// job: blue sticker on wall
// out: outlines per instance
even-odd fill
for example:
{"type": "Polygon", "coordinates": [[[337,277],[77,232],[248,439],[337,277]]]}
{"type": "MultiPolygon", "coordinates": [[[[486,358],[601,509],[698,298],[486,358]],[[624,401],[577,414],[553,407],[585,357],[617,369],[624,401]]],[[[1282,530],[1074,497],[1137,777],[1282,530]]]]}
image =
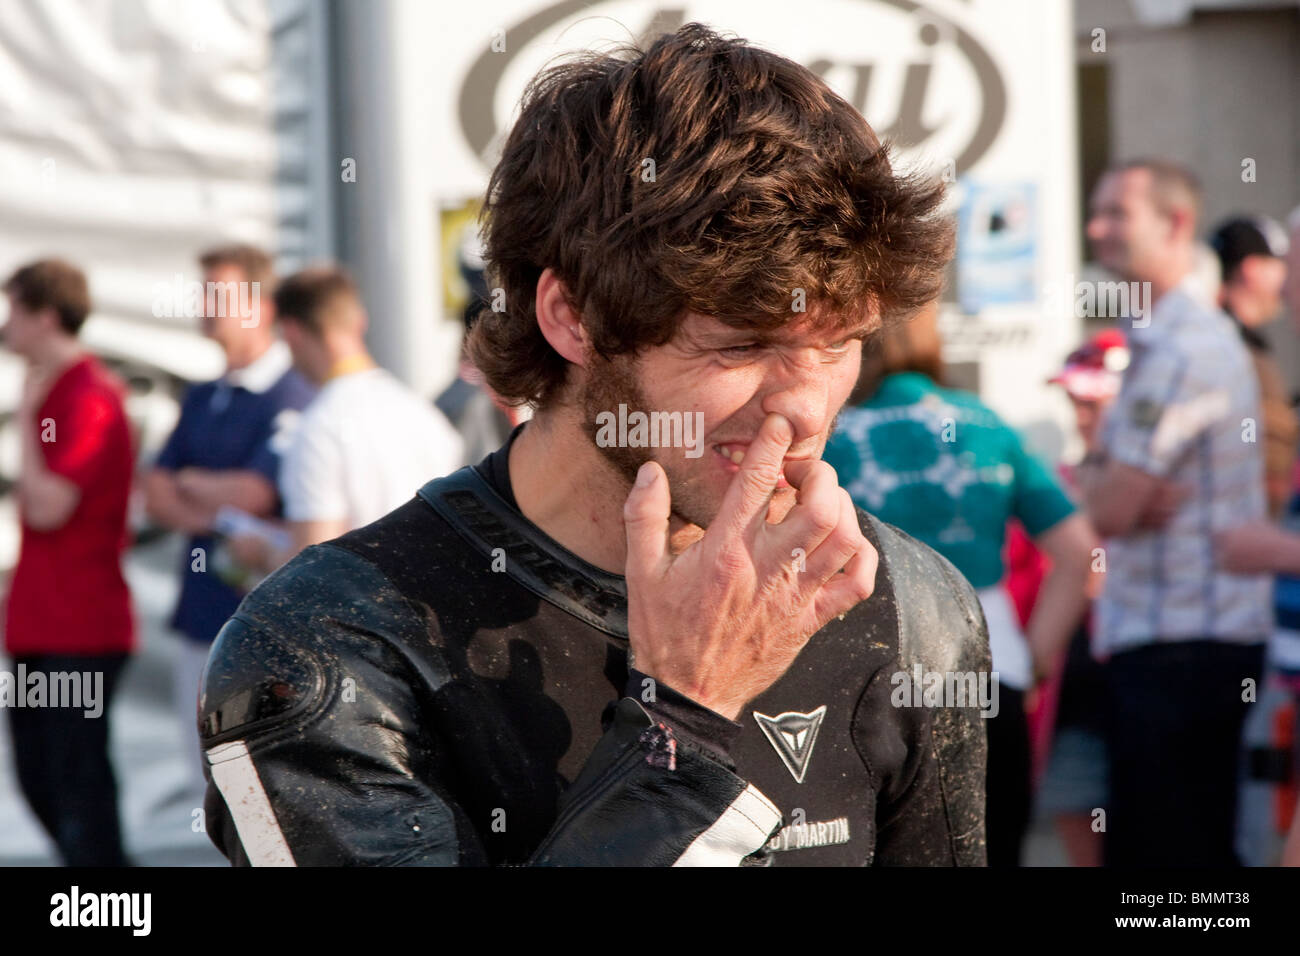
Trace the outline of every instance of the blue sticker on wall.
{"type": "Polygon", "coordinates": [[[960,212],[957,254],[957,293],[963,312],[976,313],[989,306],[1028,303],[1036,301],[1037,245],[1036,183],[992,184],[969,182],[960,212]]]}

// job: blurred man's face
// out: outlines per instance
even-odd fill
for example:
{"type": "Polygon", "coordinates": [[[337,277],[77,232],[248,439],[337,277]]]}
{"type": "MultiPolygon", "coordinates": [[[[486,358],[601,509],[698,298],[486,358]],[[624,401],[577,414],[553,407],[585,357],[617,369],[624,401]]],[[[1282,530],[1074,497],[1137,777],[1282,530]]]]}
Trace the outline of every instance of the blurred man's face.
{"type": "Polygon", "coordinates": [[[1300,229],[1295,229],[1290,237],[1290,244],[1288,254],[1285,260],[1286,274],[1282,294],[1284,302],[1293,322],[1300,328],[1300,229]]]}
{"type": "Polygon", "coordinates": [[[1246,257],[1240,264],[1234,280],[1257,306],[1256,312],[1262,323],[1272,319],[1278,314],[1282,304],[1282,291],[1287,278],[1287,266],[1284,260],[1271,256],[1254,255],[1246,257]]]}
{"type": "Polygon", "coordinates": [[[0,333],[6,348],[24,358],[30,358],[34,350],[49,333],[48,326],[48,316],[28,310],[16,297],[6,295],[8,302],[8,319],[0,333]]]}
{"type": "Polygon", "coordinates": [[[201,321],[201,332],[229,353],[244,337],[261,334],[261,289],[255,298],[243,270],[236,264],[219,264],[203,273],[205,311],[201,321]],[[223,300],[221,296],[207,294],[213,284],[219,284],[229,292],[223,300]],[[242,304],[248,304],[250,308],[246,315],[241,312],[242,304]]]}
{"type": "Polygon", "coordinates": [[[1069,397],[1073,406],[1077,428],[1087,450],[1096,450],[1098,446],[1099,428],[1102,415],[1108,403],[1093,399],[1086,399],[1070,394],[1069,397]]]}
{"type": "Polygon", "coordinates": [[[1146,281],[1151,272],[1160,267],[1172,248],[1170,218],[1158,210],[1152,199],[1150,174],[1147,170],[1136,169],[1105,174],[1095,189],[1090,204],[1090,215],[1086,230],[1096,258],[1105,267],[1128,280],[1146,281]]]}
{"type": "MultiPolygon", "coordinates": [[[[671,343],[644,351],[639,358],[624,357],[591,366],[580,399],[587,432],[598,449],[630,483],[643,462],[657,460],[669,478],[674,513],[688,522],[705,528],[713,520],[739,464],[732,459],[748,450],[766,416],[775,411],[790,420],[794,434],[786,459],[820,458],[837,415],[857,380],[862,347],[860,340],[830,341],[824,334],[788,329],[779,344],[759,345],[752,333],[732,328],[711,318],[691,313],[671,343]],[[695,436],[700,456],[692,458],[693,449],[678,447],[600,447],[597,416],[606,411],[617,416],[620,402],[632,411],[703,414],[701,434],[695,436]]],[[[794,504],[794,491],[782,481],[774,498],[772,516],[778,520],[794,504]]]]}

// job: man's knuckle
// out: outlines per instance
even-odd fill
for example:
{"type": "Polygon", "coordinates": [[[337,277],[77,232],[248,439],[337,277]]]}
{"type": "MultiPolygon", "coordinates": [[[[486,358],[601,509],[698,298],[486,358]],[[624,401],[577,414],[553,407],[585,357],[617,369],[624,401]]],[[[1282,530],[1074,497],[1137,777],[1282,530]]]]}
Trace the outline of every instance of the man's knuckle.
{"type": "Polygon", "coordinates": [[[712,569],[715,580],[728,581],[748,568],[751,562],[747,553],[743,548],[736,546],[724,546],[718,550],[712,569]]]}
{"type": "Polygon", "coordinates": [[[814,532],[820,537],[825,537],[838,528],[840,512],[837,502],[833,499],[816,499],[809,502],[807,508],[808,520],[814,532]]]}
{"type": "Polygon", "coordinates": [[[818,482],[825,483],[838,488],[838,475],[833,466],[823,460],[817,460],[812,463],[809,473],[809,478],[818,482]]]}
{"type": "Polygon", "coordinates": [[[856,525],[847,525],[843,522],[839,522],[828,537],[828,542],[837,554],[856,554],[869,544],[856,525]]]}

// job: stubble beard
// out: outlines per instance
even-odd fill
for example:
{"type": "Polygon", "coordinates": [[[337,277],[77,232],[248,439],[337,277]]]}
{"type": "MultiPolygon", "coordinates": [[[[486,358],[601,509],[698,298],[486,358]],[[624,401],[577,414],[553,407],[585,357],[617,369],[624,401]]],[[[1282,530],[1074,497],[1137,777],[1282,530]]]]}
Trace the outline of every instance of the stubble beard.
{"type": "MultiPolygon", "coordinates": [[[[626,405],[628,415],[637,410],[649,416],[653,404],[646,396],[640,385],[634,360],[626,356],[617,356],[609,360],[594,356],[588,366],[589,371],[579,396],[584,434],[601,457],[630,488],[642,464],[652,460],[659,463],[667,475],[671,498],[671,515],[687,523],[706,529],[717,512],[720,502],[710,500],[710,495],[700,479],[685,463],[685,449],[670,448],[603,446],[597,442],[597,416],[604,411],[618,415],[619,404],[626,405]]],[[[694,459],[698,468],[705,468],[706,458],[694,459]]]]}

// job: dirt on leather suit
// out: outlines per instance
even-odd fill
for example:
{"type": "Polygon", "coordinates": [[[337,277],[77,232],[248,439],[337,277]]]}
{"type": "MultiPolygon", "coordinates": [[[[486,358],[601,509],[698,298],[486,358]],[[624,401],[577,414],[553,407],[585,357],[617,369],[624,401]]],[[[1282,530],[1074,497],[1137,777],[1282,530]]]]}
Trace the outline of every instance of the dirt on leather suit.
{"type": "Polygon", "coordinates": [[[628,669],[625,580],[588,564],[547,537],[517,511],[506,466],[508,444],[476,466],[428,483],[412,501],[372,524],[300,554],[251,593],[217,637],[205,674],[198,717],[206,755],[208,834],[236,865],[751,865],[983,865],[986,740],[978,707],[917,706],[897,674],[990,671],[988,636],[977,596],[945,558],[860,510],[861,529],[881,555],[873,596],[814,635],[786,674],[731,721],[628,669]]]}

